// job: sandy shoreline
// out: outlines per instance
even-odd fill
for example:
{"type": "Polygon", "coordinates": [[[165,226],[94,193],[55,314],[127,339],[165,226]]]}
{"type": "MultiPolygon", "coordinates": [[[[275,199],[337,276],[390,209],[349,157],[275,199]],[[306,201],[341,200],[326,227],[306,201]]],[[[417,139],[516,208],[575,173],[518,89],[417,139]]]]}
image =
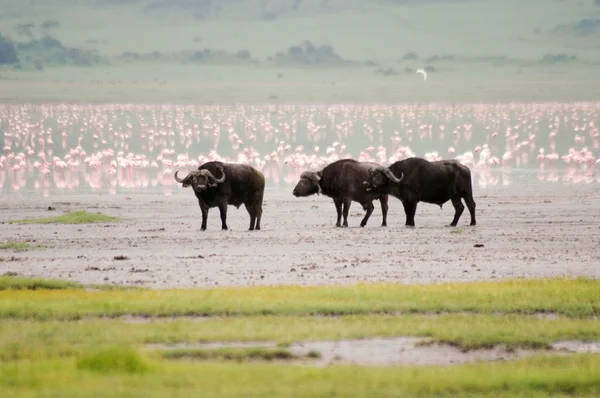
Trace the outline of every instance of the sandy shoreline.
{"type": "Polygon", "coordinates": [[[0,242],[33,240],[46,248],[22,252],[0,251],[0,273],[8,272],[54,278],[63,278],[88,283],[132,284],[155,288],[296,284],[311,285],[383,281],[409,283],[429,283],[526,277],[577,276],[600,278],[600,201],[595,184],[544,184],[475,189],[478,226],[468,227],[468,211],[464,213],[456,229],[445,227],[452,219],[453,209],[449,202],[441,210],[436,206],[420,203],[417,211],[415,229],[405,229],[403,208],[398,200],[391,198],[387,229],[382,227],[379,203],[366,228],[358,227],[364,213],[358,203],[351,206],[348,230],[335,228],[335,209],[331,199],[323,197],[293,198],[290,189],[268,188],[265,197],[262,231],[247,232],[249,218],[244,208],[229,207],[228,223],[231,231],[221,231],[218,210],[210,209],[207,232],[200,231],[200,211],[191,191],[176,189],[173,195],[142,193],[112,195],[84,194],[43,197],[34,195],[2,194],[0,242]],[[121,223],[86,225],[9,225],[6,220],[55,215],[83,209],[124,218],[121,223]],[[128,260],[118,261],[113,258],[120,255],[128,256],[128,260]]]}

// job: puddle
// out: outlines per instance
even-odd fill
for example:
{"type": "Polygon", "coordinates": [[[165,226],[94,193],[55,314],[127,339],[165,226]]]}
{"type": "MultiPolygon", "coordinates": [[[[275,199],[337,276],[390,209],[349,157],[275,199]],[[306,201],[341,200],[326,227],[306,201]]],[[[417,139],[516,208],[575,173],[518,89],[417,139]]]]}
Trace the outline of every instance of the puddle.
{"type": "MultiPolygon", "coordinates": [[[[464,351],[446,344],[434,343],[425,338],[401,337],[394,338],[377,338],[357,340],[327,341],[316,341],[295,343],[285,348],[296,357],[305,357],[311,353],[319,353],[321,357],[311,359],[309,363],[319,366],[326,366],[330,364],[351,364],[379,366],[400,364],[405,365],[447,365],[481,361],[513,360],[542,352],[571,353],[600,353],[600,342],[563,341],[554,343],[549,350],[542,350],[524,349],[507,351],[502,345],[489,349],[481,349],[464,351]]],[[[212,342],[214,343],[174,344],[158,344],[146,345],[147,349],[158,350],[195,349],[243,348],[274,348],[278,346],[271,342],[212,342]]]]}
{"type": "Polygon", "coordinates": [[[339,363],[369,365],[390,365],[394,364],[417,365],[445,365],[479,361],[490,361],[516,359],[527,354],[523,351],[514,351],[508,352],[500,347],[490,349],[472,350],[465,352],[446,344],[429,343],[428,339],[404,337],[400,338],[379,338],[360,340],[305,342],[294,344],[288,348],[294,355],[304,355],[310,351],[316,351],[321,353],[320,364],[325,365],[333,363],[339,363]]]}
{"type": "Polygon", "coordinates": [[[576,353],[589,353],[600,354],[600,342],[594,342],[572,341],[563,341],[552,344],[552,349],[558,351],[576,353]]]}

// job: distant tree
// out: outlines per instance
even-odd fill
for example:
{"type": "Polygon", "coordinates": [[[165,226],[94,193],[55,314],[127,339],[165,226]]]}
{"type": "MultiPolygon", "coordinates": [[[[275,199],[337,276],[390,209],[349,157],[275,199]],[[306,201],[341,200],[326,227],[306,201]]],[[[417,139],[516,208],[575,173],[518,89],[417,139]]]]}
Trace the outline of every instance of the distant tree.
{"type": "Polygon", "coordinates": [[[542,63],[549,64],[563,63],[575,61],[577,60],[577,57],[572,55],[562,54],[546,54],[542,57],[541,61],[542,63]]]}
{"type": "Polygon", "coordinates": [[[265,21],[273,21],[277,18],[274,12],[268,11],[266,11],[262,13],[261,19],[265,21]]]}
{"type": "Polygon", "coordinates": [[[419,58],[415,52],[407,52],[402,56],[402,60],[415,60],[419,58]]]}
{"type": "Polygon", "coordinates": [[[19,63],[19,59],[13,42],[5,37],[0,33],[0,64],[14,65],[19,63]]]}
{"type": "Polygon", "coordinates": [[[15,31],[20,35],[27,37],[31,39],[33,38],[33,34],[32,31],[35,26],[34,24],[28,23],[26,24],[19,24],[15,26],[15,31]]]}
{"type": "Polygon", "coordinates": [[[300,45],[290,46],[286,54],[277,53],[276,58],[285,62],[308,65],[338,65],[346,62],[339,55],[335,53],[334,48],[330,45],[315,46],[311,41],[307,40],[300,45]]]}
{"type": "Polygon", "coordinates": [[[39,29],[43,36],[50,36],[50,32],[55,29],[59,27],[60,27],[60,23],[58,21],[54,20],[45,20],[39,27],[39,29]]]}
{"type": "Polygon", "coordinates": [[[249,60],[251,57],[251,53],[247,50],[240,50],[235,54],[238,59],[243,60],[249,60]]]}

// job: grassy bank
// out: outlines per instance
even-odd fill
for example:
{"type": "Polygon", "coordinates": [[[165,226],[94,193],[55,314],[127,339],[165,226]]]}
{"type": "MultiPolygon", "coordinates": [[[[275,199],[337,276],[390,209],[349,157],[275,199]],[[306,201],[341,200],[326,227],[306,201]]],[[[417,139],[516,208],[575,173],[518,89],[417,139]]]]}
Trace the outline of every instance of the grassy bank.
{"type": "Polygon", "coordinates": [[[84,211],[75,211],[73,212],[68,212],[58,216],[51,217],[33,218],[17,220],[10,220],[9,223],[22,224],[81,224],[114,222],[118,220],[116,217],[109,216],[98,213],[91,213],[84,211]]]}
{"type": "Polygon", "coordinates": [[[311,341],[334,341],[375,337],[421,337],[467,351],[501,346],[505,349],[548,349],[554,342],[567,340],[600,341],[600,321],[597,316],[600,304],[599,281],[579,279],[528,280],[413,286],[386,284],[328,287],[268,287],[168,290],[87,287],[75,283],[0,276],[0,378],[0,391],[12,397],[54,396],[145,397],[172,395],[188,396],[198,390],[209,396],[415,396],[419,395],[465,397],[482,396],[506,397],[593,396],[600,391],[600,356],[595,354],[560,356],[547,354],[506,362],[443,366],[397,366],[381,367],[334,365],[324,368],[310,366],[323,354],[317,350],[301,354],[288,350],[289,344],[311,341]],[[270,347],[200,347],[197,343],[264,342],[270,347]],[[212,315],[200,319],[190,315],[212,315]]]}

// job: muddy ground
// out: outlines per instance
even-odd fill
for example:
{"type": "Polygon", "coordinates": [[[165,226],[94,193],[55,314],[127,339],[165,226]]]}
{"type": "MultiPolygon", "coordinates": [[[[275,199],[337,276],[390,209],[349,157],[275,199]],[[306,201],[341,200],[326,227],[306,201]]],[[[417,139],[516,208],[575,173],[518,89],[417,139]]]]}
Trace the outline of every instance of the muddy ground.
{"type": "MultiPolygon", "coordinates": [[[[480,361],[490,361],[513,360],[541,353],[569,354],[578,353],[600,353],[600,342],[564,341],[556,342],[546,349],[511,349],[501,346],[485,349],[477,349],[465,351],[446,344],[434,343],[425,338],[409,337],[390,337],[386,338],[373,338],[353,340],[329,341],[311,341],[295,343],[285,348],[297,358],[305,358],[304,363],[320,366],[325,366],[335,363],[381,366],[397,364],[410,365],[449,365],[480,361]],[[315,352],[319,354],[316,358],[307,360],[305,356],[315,352]]],[[[151,350],[186,350],[230,348],[275,348],[276,344],[267,342],[232,342],[228,343],[166,344],[150,344],[145,347],[151,350]]]]}
{"type": "Polygon", "coordinates": [[[457,229],[446,227],[454,215],[450,201],[440,210],[437,206],[421,203],[417,209],[416,228],[405,228],[402,204],[391,197],[387,228],[382,228],[379,202],[366,228],[358,227],[364,212],[358,203],[352,203],[348,229],[335,228],[335,209],[331,199],[324,197],[296,198],[291,195],[292,188],[266,189],[262,231],[248,232],[249,218],[244,208],[229,207],[228,222],[230,231],[221,231],[218,209],[210,209],[208,231],[200,232],[200,210],[191,190],[174,187],[173,194],[143,193],[50,195],[47,199],[38,194],[0,193],[0,242],[29,240],[46,247],[24,252],[0,251],[0,273],[8,272],[54,278],[64,278],[87,283],[132,284],[156,288],[206,286],[355,283],[362,281],[386,281],[412,283],[483,280],[522,277],[546,277],[558,275],[600,277],[600,199],[598,183],[572,184],[558,182],[477,188],[475,193],[478,226],[469,228],[469,215],[466,209],[457,229]],[[10,225],[7,220],[56,215],[75,210],[86,210],[124,218],[120,223],[87,225],[10,225]],[[115,260],[115,256],[127,256],[126,260],[115,260]]]}

